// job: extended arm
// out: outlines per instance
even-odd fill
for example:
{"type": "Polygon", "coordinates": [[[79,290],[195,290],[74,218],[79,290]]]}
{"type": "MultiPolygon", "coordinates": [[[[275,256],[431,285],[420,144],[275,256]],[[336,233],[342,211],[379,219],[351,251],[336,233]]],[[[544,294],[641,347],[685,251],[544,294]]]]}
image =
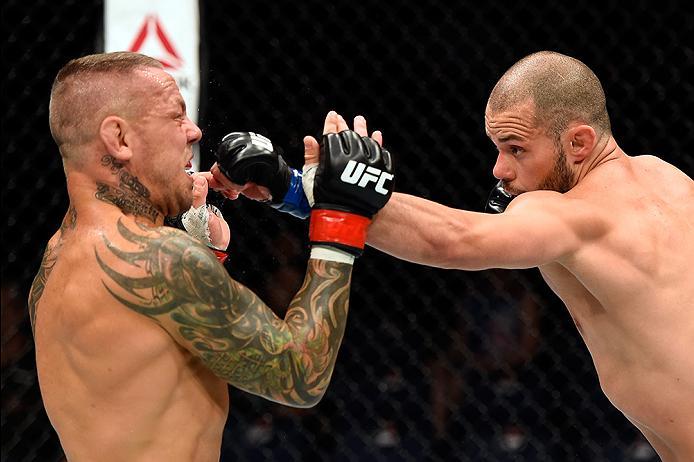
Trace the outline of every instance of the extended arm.
{"type": "Polygon", "coordinates": [[[231,279],[209,250],[182,232],[168,228],[160,228],[156,231],[144,228],[131,229],[119,222],[119,237],[137,245],[139,250],[125,249],[106,239],[108,251],[96,250],[97,258],[104,272],[103,283],[112,295],[129,308],[153,319],[165,328],[175,340],[196,356],[212,371],[227,382],[244,390],[283,404],[304,407],[313,405],[318,402],[328,386],[344,331],[348,308],[351,265],[321,260],[310,260],[304,283],[292,301],[284,319],[278,318],[252,291],[231,279]]]}
{"type": "Polygon", "coordinates": [[[579,248],[580,244],[606,232],[605,221],[587,205],[558,193],[546,191],[538,191],[524,194],[513,200],[504,213],[494,215],[455,209],[424,199],[409,195],[395,193],[389,202],[374,219],[369,229],[367,243],[384,252],[405,260],[436,267],[475,270],[491,268],[530,268],[566,258],[579,248]]]}

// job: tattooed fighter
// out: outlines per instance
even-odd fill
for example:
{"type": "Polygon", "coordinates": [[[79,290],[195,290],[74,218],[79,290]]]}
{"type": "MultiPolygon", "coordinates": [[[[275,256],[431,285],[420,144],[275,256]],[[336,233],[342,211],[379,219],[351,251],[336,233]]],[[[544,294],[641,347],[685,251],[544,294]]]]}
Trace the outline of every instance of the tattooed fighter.
{"type": "MultiPolygon", "coordinates": [[[[391,195],[345,183],[340,186],[340,195],[331,195],[347,156],[315,175],[311,231],[312,251],[304,282],[281,320],[247,288],[231,279],[209,249],[181,230],[161,226],[165,216],[177,215],[191,206],[193,178],[184,171],[192,156],[191,146],[202,138],[200,129],[186,116],[184,103],[173,78],[153,59],[135,53],[110,53],[89,56],[68,62],[55,78],[50,101],[50,128],[62,156],[71,205],[58,232],[50,239],[29,297],[30,314],[35,337],[38,374],[45,407],[70,461],[218,461],[222,434],[229,406],[227,383],[279,403],[301,407],[316,405],[328,386],[345,327],[352,262],[361,253],[369,220],[391,195]]],[[[366,136],[351,140],[351,160],[384,170],[391,169],[389,154],[366,136]]]]}

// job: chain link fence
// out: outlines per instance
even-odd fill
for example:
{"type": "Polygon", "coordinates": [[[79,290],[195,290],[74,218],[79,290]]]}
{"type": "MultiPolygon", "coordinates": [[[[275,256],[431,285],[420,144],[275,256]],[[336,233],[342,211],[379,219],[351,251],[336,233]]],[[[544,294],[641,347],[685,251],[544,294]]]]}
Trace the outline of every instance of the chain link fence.
{"type": "MultiPolygon", "coordinates": [[[[690,4],[671,0],[622,2],[553,2],[383,1],[221,2],[201,1],[204,78],[200,124],[206,138],[201,142],[202,168],[209,167],[216,142],[230,130],[252,130],[270,137],[294,167],[302,164],[302,136],[319,133],[325,113],[333,108],[349,117],[363,113],[374,129],[380,129],[397,162],[397,189],[459,208],[481,210],[490,186],[494,151],[483,131],[483,110],[492,85],[511,64],[530,52],[550,48],[577,57],[593,69],[604,84],[616,138],[628,154],[654,153],[689,173],[694,172],[691,74],[694,60],[691,42],[694,20],[690,4]]],[[[635,430],[601,393],[591,360],[563,305],[544,285],[537,270],[464,272],[419,267],[368,249],[355,268],[349,324],[329,391],[317,408],[292,410],[230,388],[231,410],[223,441],[222,460],[311,460],[628,461],[657,459],[635,430]]],[[[68,206],[61,161],[48,131],[48,96],[53,77],[68,59],[99,50],[104,5],[98,1],[7,1],[2,6],[4,69],[2,130],[6,148],[2,160],[3,243],[2,276],[2,461],[58,461],[64,456],[41,404],[25,298],[46,244],[68,206]]],[[[280,316],[301,281],[307,258],[306,223],[247,200],[222,203],[223,212],[232,226],[232,255],[226,266],[233,277],[255,290],[280,316]]]]}

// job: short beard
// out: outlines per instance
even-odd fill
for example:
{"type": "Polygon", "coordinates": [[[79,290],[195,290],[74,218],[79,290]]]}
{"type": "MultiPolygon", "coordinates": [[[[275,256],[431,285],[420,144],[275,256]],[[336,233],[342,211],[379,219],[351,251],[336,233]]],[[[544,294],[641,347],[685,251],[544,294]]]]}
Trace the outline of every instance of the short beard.
{"type": "Polygon", "coordinates": [[[567,165],[566,155],[560,143],[556,141],[555,146],[555,163],[552,169],[549,173],[540,183],[538,190],[549,190],[564,193],[570,190],[574,185],[574,175],[567,165]]]}

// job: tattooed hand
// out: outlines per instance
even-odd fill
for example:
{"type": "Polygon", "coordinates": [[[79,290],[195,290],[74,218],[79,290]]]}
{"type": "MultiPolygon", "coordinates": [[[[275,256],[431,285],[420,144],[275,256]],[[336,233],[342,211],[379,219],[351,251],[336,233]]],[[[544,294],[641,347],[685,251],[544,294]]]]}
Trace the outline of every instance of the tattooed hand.
{"type": "Polygon", "coordinates": [[[106,250],[95,249],[97,261],[104,272],[103,283],[112,296],[125,306],[156,321],[190,352],[202,360],[206,366],[222,379],[244,390],[283,404],[303,407],[312,406],[319,401],[328,386],[347,319],[351,265],[311,259],[304,283],[291,303],[284,320],[277,317],[252,291],[231,279],[209,250],[186,234],[175,229],[139,227],[131,230],[119,219],[118,229],[119,235],[138,249],[127,251],[105,238],[106,250]],[[130,270],[115,271],[114,267],[122,267],[122,261],[131,266],[130,270]]]}

